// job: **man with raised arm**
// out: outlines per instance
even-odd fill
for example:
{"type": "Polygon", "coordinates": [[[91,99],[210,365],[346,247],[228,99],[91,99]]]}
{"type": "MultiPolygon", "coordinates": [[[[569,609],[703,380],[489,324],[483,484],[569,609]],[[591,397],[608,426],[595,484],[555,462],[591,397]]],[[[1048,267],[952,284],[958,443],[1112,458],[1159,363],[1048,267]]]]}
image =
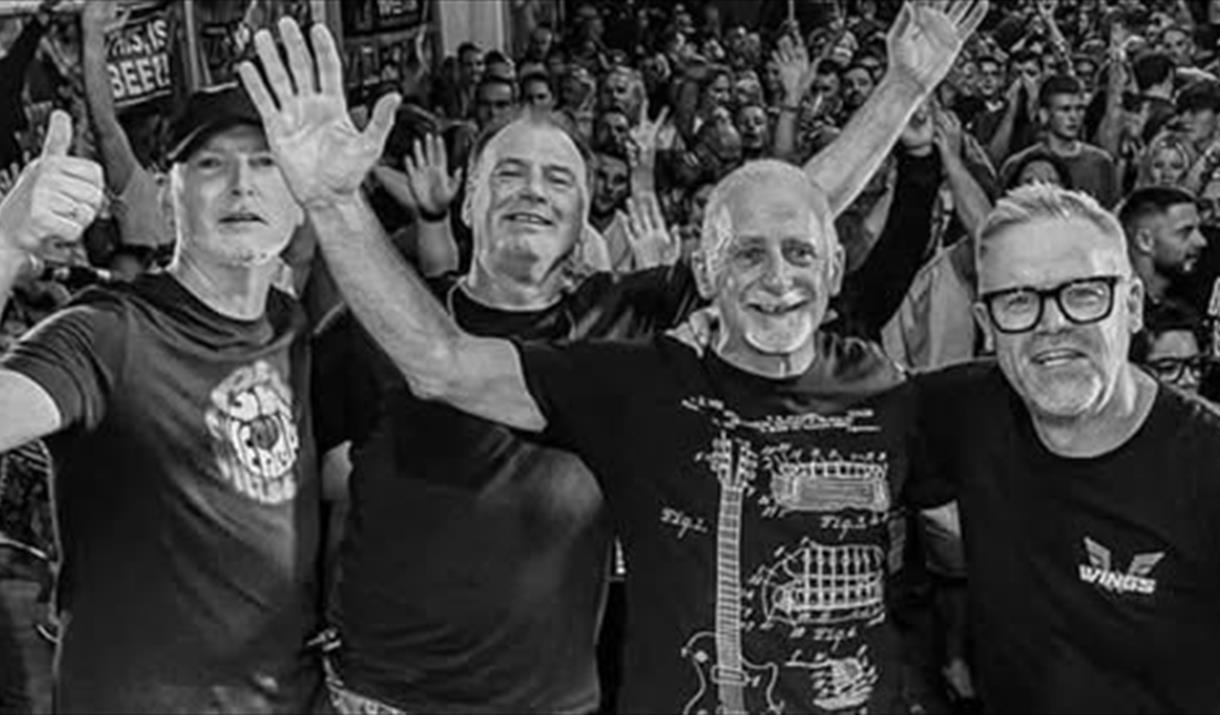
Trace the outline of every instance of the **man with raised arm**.
{"type": "MultiPolygon", "coordinates": [[[[278,259],[304,215],[283,180],[249,99],[239,87],[195,93],[174,125],[171,182],[179,234],[174,261],[166,272],[143,277],[130,286],[91,290],[29,334],[0,360],[0,452],[45,435],[55,463],[55,507],[63,558],[56,589],[61,631],[56,663],[56,709],[65,712],[170,712],[297,713],[311,711],[320,694],[321,668],[305,647],[316,626],[319,491],[308,415],[304,319],[297,304],[270,287],[278,259]]],[[[53,235],[76,239],[95,213],[103,192],[100,166],[64,155],[71,138],[67,116],[54,114],[43,156],[27,169],[0,205],[0,298],[27,256],[53,235]]]]}
{"type": "MultiPolygon", "coordinates": [[[[419,283],[381,241],[368,241],[381,233],[356,192],[360,177],[379,152],[395,102],[391,99],[380,101],[368,130],[362,135],[347,124],[341,93],[338,61],[331,36],[320,26],[312,30],[318,68],[317,85],[313,81],[313,61],[298,28],[291,22],[281,23],[291,76],[304,79],[294,92],[288,69],[279,61],[268,33],[256,36],[256,45],[267,72],[269,87],[249,65],[240,69],[261,111],[282,162],[291,157],[298,166],[291,181],[318,231],[325,236],[324,250],[333,253],[341,283],[351,289],[353,280],[365,281],[371,292],[350,295],[356,312],[400,369],[411,371],[401,363],[402,351],[413,352],[427,343],[427,351],[443,346],[446,361],[456,356],[493,367],[502,354],[517,364],[511,344],[502,340],[475,338],[459,331],[457,326],[487,335],[516,335],[506,321],[511,313],[548,316],[548,337],[577,337],[616,334],[607,327],[594,331],[588,327],[614,311],[600,312],[564,299],[554,272],[577,243],[587,202],[584,187],[588,177],[577,146],[543,119],[532,117],[514,123],[490,140],[470,175],[476,182],[467,216],[475,221],[477,243],[481,231],[486,242],[476,250],[475,266],[467,279],[451,284],[439,293],[446,309],[440,309],[434,290],[419,283]],[[405,331],[412,345],[391,347],[385,331],[405,331]],[[479,321],[490,316],[504,325],[495,328],[479,321]],[[493,351],[480,359],[477,352],[485,347],[493,351]],[[435,330],[418,332],[420,323],[435,330]],[[467,351],[467,340],[476,350],[467,351]],[[379,310],[388,312],[376,318],[379,310]]],[[[583,524],[595,524],[598,490],[585,468],[567,455],[524,446],[513,432],[499,430],[488,444],[499,448],[486,454],[508,458],[503,462],[546,464],[513,489],[512,476],[506,471],[497,478],[489,467],[460,462],[460,476],[444,475],[445,463],[426,465],[426,458],[412,465],[411,453],[423,449],[444,449],[444,429],[405,433],[408,424],[418,429],[423,423],[405,418],[379,424],[390,436],[381,438],[383,451],[392,451],[413,471],[399,482],[419,481],[414,488],[387,489],[391,475],[356,474],[353,478],[354,500],[366,502],[366,514],[377,514],[378,522],[433,523],[432,532],[418,526],[423,537],[419,546],[402,537],[379,549],[382,553],[418,551],[425,557],[403,567],[448,573],[453,585],[469,582],[473,585],[449,598],[448,592],[394,593],[419,584],[401,581],[395,568],[381,569],[380,578],[394,572],[393,580],[383,586],[371,583],[372,571],[363,580],[365,589],[377,587],[364,603],[397,598],[399,603],[446,601],[443,607],[464,609],[464,619],[477,623],[512,612],[510,627],[528,623],[515,611],[529,578],[520,576],[508,581],[491,581],[481,587],[471,580],[475,569],[465,563],[496,563],[497,572],[508,567],[495,562],[498,554],[508,553],[515,559],[513,564],[532,573],[556,574],[555,567],[534,556],[524,558],[530,544],[541,545],[545,539],[538,533],[528,542],[529,525],[553,529],[558,515],[577,514],[583,524]],[[493,504],[461,507],[462,501],[498,499],[517,504],[497,515],[504,543],[497,543],[491,534],[477,540],[490,550],[473,551],[470,533],[488,521],[479,513],[493,504]],[[433,507],[421,506],[416,520],[408,496],[421,496],[433,507]],[[475,591],[492,591],[484,601],[486,613],[479,613],[475,591]],[[468,544],[460,554],[454,548],[457,541],[468,544]],[[371,493],[390,498],[371,503],[371,493]],[[536,490],[532,497],[521,488],[526,486],[536,490]]],[[[797,647],[781,654],[782,643],[811,616],[793,611],[792,632],[781,630],[766,635],[768,654],[777,663],[790,656],[800,662],[783,674],[785,694],[767,693],[767,707],[779,707],[786,701],[795,709],[812,709],[817,703],[855,705],[878,702],[881,709],[896,707],[899,696],[896,642],[886,617],[882,594],[888,538],[888,489],[884,468],[863,464],[875,492],[861,502],[868,513],[844,540],[842,532],[826,532],[834,554],[855,558],[857,601],[828,617],[848,625],[835,629],[796,633],[797,647]]],[[[346,636],[360,629],[352,622],[362,614],[342,608],[345,645],[338,664],[346,686],[365,698],[353,699],[345,692],[339,706],[395,706],[400,709],[437,707],[445,696],[463,695],[458,690],[429,692],[427,685],[453,685],[454,680],[427,683],[428,668],[457,670],[462,650],[447,663],[433,654],[420,671],[378,676],[374,669],[393,664],[372,659],[388,652],[365,636],[355,639],[346,636]]],[[[683,656],[681,642],[674,646],[662,671],[652,667],[649,643],[634,645],[628,655],[627,708],[670,711],[696,700],[695,672],[702,668],[713,675],[709,654],[715,650],[705,639],[683,656]],[[684,696],[677,689],[678,671],[689,676],[691,688],[684,696]]],[[[797,168],[770,163],[762,171],[791,183],[795,190],[781,193],[784,200],[772,210],[799,214],[789,218],[801,227],[797,245],[784,248],[782,261],[792,261],[808,272],[812,260],[818,266],[810,280],[830,283],[836,260],[832,241],[823,233],[829,210],[826,199],[797,168]]],[[[984,6],[956,5],[946,12],[931,7],[908,8],[899,27],[908,29],[898,36],[906,49],[895,53],[898,58],[916,55],[934,66],[911,76],[934,81],[947,52],[949,59],[980,17],[984,6]],[[933,42],[931,48],[920,44],[919,38],[933,42]],[[912,53],[913,45],[923,49],[912,53]]],[[[683,593],[677,601],[669,600],[638,632],[662,634],[666,644],[696,636],[695,626],[714,627],[711,614],[701,609],[696,618],[673,620],[671,607],[680,609],[694,603],[705,605],[716,589],[698,577],[683,583],[683,593]],[[676,636],[674,628],[687,628],[676,636]]],[[[858,365],[858,376],[829,399],[843,405],[893,379],[875,352],[864,351],[818,336],[819,349],[835,354],[846,351],[843,362],[858,365]]],[[[505,655],[520,656],[500,646],[469,652],[472,678],[479,668],[492,668],[497,677],[538,677],[544,670],[554,674],[551,654],[531,668],[529,662],[517,667],[503,661],[505,655]]],[[[444,704],[492,711],[522,709],[523,695],[555,696],[535,688],[532,693],[515,684],[497,691],[486,687],[466,693],[467,702],[450,700],[444,704]]],[[[672,510],[639,516],[649,523],[665,517],[683,535],[699,526],[703,533],[697,544],[692,540],[692,558],[678,558],[679,565],[707,564],[708,519],[696,524],[677,504],[672,510]]],[[[766,320],[818,323],[815,302],[803,297],[784,307],[768,303],[767,309],[774,311],[766,320]]],[[[581,664],[575,671],[587,684],[591,678],[591,630],[586,616],[571,637],[585,640],[576,652],[581,664]]],[[[552,689],[568,699],[549,701],[552,710],[573,711],[589,705],[583,694],[589,687],[576,680],[574,687],[552,689]]],[[[571,599],[574,593],[555,588],[550,574],[538,582],[567,599],[549,605],[552,615],[561,622],[577,612],[581,604],[571,599]]],[[[581,528],[568,524],[563,549],[552,547],[538,552],[543,556],[577,565],[579,552],[570,545],[581,528]]],[[[550,646],[571,653],[572,644],[548,635],[553,629],[532,640],[531,648],[550,646]]],[[[437,392],[413,377],[408,378],[413,400],[439,397],[437,392]]],[[[645,562],[637,568],[645,574],[632,583],[649,583],[663,575],[664,569],[645,562]]],[[[666,590],[653,584],[630,592],[641,604],[658,601],[648,593],[666,590]]],[[[625,390],[640,398],[650,394],[654,379],[641,373],[643,382],[625,390]]],[[[733,211],[741,211],[761,198],[755,191],[735,202],[733,211]]],[[[442,414],[437,407],[411,407],[397,407],[400,418],[410,411],[442,414]]],[[[662,321],[648,316],[659,309],[643,304],[638,312],[659,328],[662,321]]],[[[468,419],[463,423],[449,416],[444,424],[471,430],[476,423],[468,419]]],[[[708,412],[694,412],[695,421],[703,423],[706,415],[718,420],[721,416],[711,407],[708,412]]],[[[494,403],[499,395],[509,395],[508,408],[520,401],[496,387],[498,394],[486,396],[494,403]]],[[[628,544],[629,555],[649,546],[635,540],[628,544]]],[[[789,523],[792,527],[818,520],[807,515],[789,523]]],[[[720,697],[711,682],[702,692],[708,698],[720,697]]],[[[666,431],[649,422],[653,438],[662,438],[666,431]]],[[[612,513],[623,519],[612,494],[608,493],[612,513]]],[[[392,612],[382,626],[382,633],[395,627],[392,612]]],[[[755,542],[751,536],[751,566],[756,566],[755,542]]],[[[743,188],[755,185],[754,177],[742,180],[743,188]]],[[[515,384],[528,399],[518,373],[515,384]]],[[[389,566],[397,562],[385,555],[380,562],[389,566]]],[[[599,473],[603,487],[614,479],[599,473]]],[[[505,624],[497,620],[495,633],[502,634],[505,624]]],[[[809,290],[824,297],[830,291],[814,288],[809,290]]],[[[844,428],[842,436],[849,441],[854,432],[844,428]]],[[[445,624],[450,629],[461,628],[461,621],[445,624]]],[[[791,544],[794,553],[810,545],[791,544]]],[[[673,378],[659,378],[658,383],[674,384],[673,378]]],[[[349,539],[350,552],[355,552],[356,539],[349,539]]],[[[585,563],[579,567],[586,573],[594,570],[585,563]]],[[[614,416],[614,409],[608,402],[606,414],[614,416]]],[[[419,664],[403,660],[405,666],[418,668],[419,664]]],[[[640,470],[641,479],[655,470],[640,470]]],[[[487,451],[478,446],[468,450],[477,453],[487,451]]],[[[590,599],[585,598],[583,608],[589,611],[590,599]]],[[[910,83],[909,91],[919,87],[918,83],[910,83]]],[[[685,451],[679,461],[694,454],[685,451]]],[[[908,92],[918,97],[923,90],[908,92]]],[[[396,615],[400,624],[407,616],[396,615]]],[[[544,608],[540,599],[535,609],[544,608]]]]}

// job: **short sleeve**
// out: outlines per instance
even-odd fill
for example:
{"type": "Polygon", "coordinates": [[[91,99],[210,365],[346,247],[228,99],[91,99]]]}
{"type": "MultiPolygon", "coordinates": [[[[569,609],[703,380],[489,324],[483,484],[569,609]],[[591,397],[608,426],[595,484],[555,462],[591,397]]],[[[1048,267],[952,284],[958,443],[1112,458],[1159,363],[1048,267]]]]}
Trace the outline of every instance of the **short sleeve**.
{"type": "Polygon", "coordinates": [[[652,343],[631,343],[600,341],[588,341],[560,346],[533,342],[514,342],[518,351],[527,388],[547,421],[547,428],[541,439],[550,444],[577,453],[593,464],[599,455],[631,443],[628,432],[648,426],[632,424],[633,404],[643,399],[654,399],[669,386],[665,378],[666,371],[652,343]]]}
{"type": "Polygon", "coordinates": [[[46,319],[22,339],[0,361],[0,367],[22,374],[42,387],[57,405],[65,428],[95,429],[104,418],[108,397],[116,387],[123,370],[127,341],[127,322],[123,307],[116,302],[87,302],[74,305],[46,319]]]}

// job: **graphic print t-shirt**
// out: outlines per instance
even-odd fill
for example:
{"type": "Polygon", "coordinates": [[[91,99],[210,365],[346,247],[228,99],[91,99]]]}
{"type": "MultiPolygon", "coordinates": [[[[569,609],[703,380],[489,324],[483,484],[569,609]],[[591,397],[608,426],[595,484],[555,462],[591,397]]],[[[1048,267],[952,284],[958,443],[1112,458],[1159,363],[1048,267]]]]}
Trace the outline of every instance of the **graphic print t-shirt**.
{"type": "Polygon", "coordinates": [[[770,380],[743,372],[710,354],[702,358],[667,337],[641,344],[587,343],[565,347],[520,345],[527,385],[549,422],[545,438],[581,454],[601,483],[627,558],[627,598],[630,605],[621,704],[626,712],[891,712],[902,710],[898,636],[887,616],[887,577],[899,567],[901,543],[890,535],[898,520],[895,505],[905,471],[901,404],[867,400],[900,380],[895,370],[867,344],[819,335],[819,356],[807,374],[790,380],[770,380]]]}
{"type": "Polygon", "coordinates": [[[909,499],[923,506],[958,499],[968,570],[971,622],[979,646],[976,676],[984,703],[994,712],[1079,713],[1220,712],[1220,680],[1215,675],[1220,656],[1220,498],[1220,414],[1203,402],[1162,385],[1144,424],[1123,446],[1094,458],[1063,458],[1043,447],[1025,407],[994,362],[963,365],[912,379],[907,386],[918,396],[919,414],[914,421],[923,445],[913,450],[909,499]]]}
{"type": "Polygon", "coordinates": [[[64,710],[301,712],[307,708],[318,677],[303,647],[313,628],[319,505],[304,380],[308,370],[300,311],[284,296],[272,293],[265,320],[238,322],[213,312],[168,275],[152,275],[129,287],[88,292],[26,337],[2,363],[41,384],[59,407],[66,429],[48,442],[56,463],[55,504],[63,554],[57,597],[63,623],[57,701],[64,710]]]}
{"type": "MultiPolygon", "coordinates": [[[[570,452],[546,446],[502,426],[413,396],[401,375],[349,318],[316,346],[318,375],[315,380],[320,445],[352,439],[351,503],[342,546],[335,618],[344,642],[337,661],[344,683],[355,691],[411,712],[587,713],[597,710],[599,697],[595,653],[611,535],[600,489],[584,463],[570,452]]],[[[589,279],[557,305],[541,311],[503,311],[476,303],[450,277],[434,283],[435,294],[466,332],[480,335],[556,340],[588,336],[632,337],[669,326],[693,306],[695,290],[689,271],[680,266],[617,278],[604,274],[589,279]]]]}

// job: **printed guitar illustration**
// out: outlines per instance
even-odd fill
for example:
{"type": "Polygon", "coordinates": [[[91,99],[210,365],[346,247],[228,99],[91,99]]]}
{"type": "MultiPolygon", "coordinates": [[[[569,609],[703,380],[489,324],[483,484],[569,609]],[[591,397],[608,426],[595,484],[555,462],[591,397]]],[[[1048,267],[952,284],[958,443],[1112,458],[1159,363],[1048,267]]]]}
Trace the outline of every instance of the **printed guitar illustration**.
{"type": "Polygon", "coordinates": [[[760,666],[747,662],[742,655],[740,612],[741,605],[739,552],[741,515],[743,498],[756,469],[756,459],[747,442],[738,442],[738,458],[734,466],[732,441],[723,435],[714,441],[710,464],[721,485],[717,538],[717,589],[715,631],[696,633],[683,648],[682,655],[692,661],[699,678],[699,689],[684,707],[683,715],[740,715],[746,713],[783,713],[783,702],[776,700],[774,692],[779,674],[779,668],[772,664],[760,666]]]}

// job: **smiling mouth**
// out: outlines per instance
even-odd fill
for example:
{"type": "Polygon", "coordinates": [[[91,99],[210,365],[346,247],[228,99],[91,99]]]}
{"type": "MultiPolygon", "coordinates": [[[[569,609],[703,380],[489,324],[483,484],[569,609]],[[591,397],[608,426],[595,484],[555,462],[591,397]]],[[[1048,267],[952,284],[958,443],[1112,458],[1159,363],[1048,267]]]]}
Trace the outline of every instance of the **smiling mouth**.
{"type": "Polygon", "coordinates": [[[536,214],[528,213],[511,213],[505,216],[506,220],[517,223],[521,223],[529,225],[546,226],[553,226],[554,222],[536,214]]]}
{"type": "Polygon", "coordinates": [[[1031,361],[1036,365],[1040,367],[1056,367],[1069,364],[1076,361],[1083,360],[1086,356],[1079,351],[1070,349],[1055,349],[1041,352],[1034,355],[1031,361]]]}
{"type": "Polygon", "coordinates": [[[797,312],[805,308],[808,302],[803,300],[792,303],[753,303],[746,306],[751,310],[766,316],[771,317],[783,316],[789,314],[797,312]]]}

